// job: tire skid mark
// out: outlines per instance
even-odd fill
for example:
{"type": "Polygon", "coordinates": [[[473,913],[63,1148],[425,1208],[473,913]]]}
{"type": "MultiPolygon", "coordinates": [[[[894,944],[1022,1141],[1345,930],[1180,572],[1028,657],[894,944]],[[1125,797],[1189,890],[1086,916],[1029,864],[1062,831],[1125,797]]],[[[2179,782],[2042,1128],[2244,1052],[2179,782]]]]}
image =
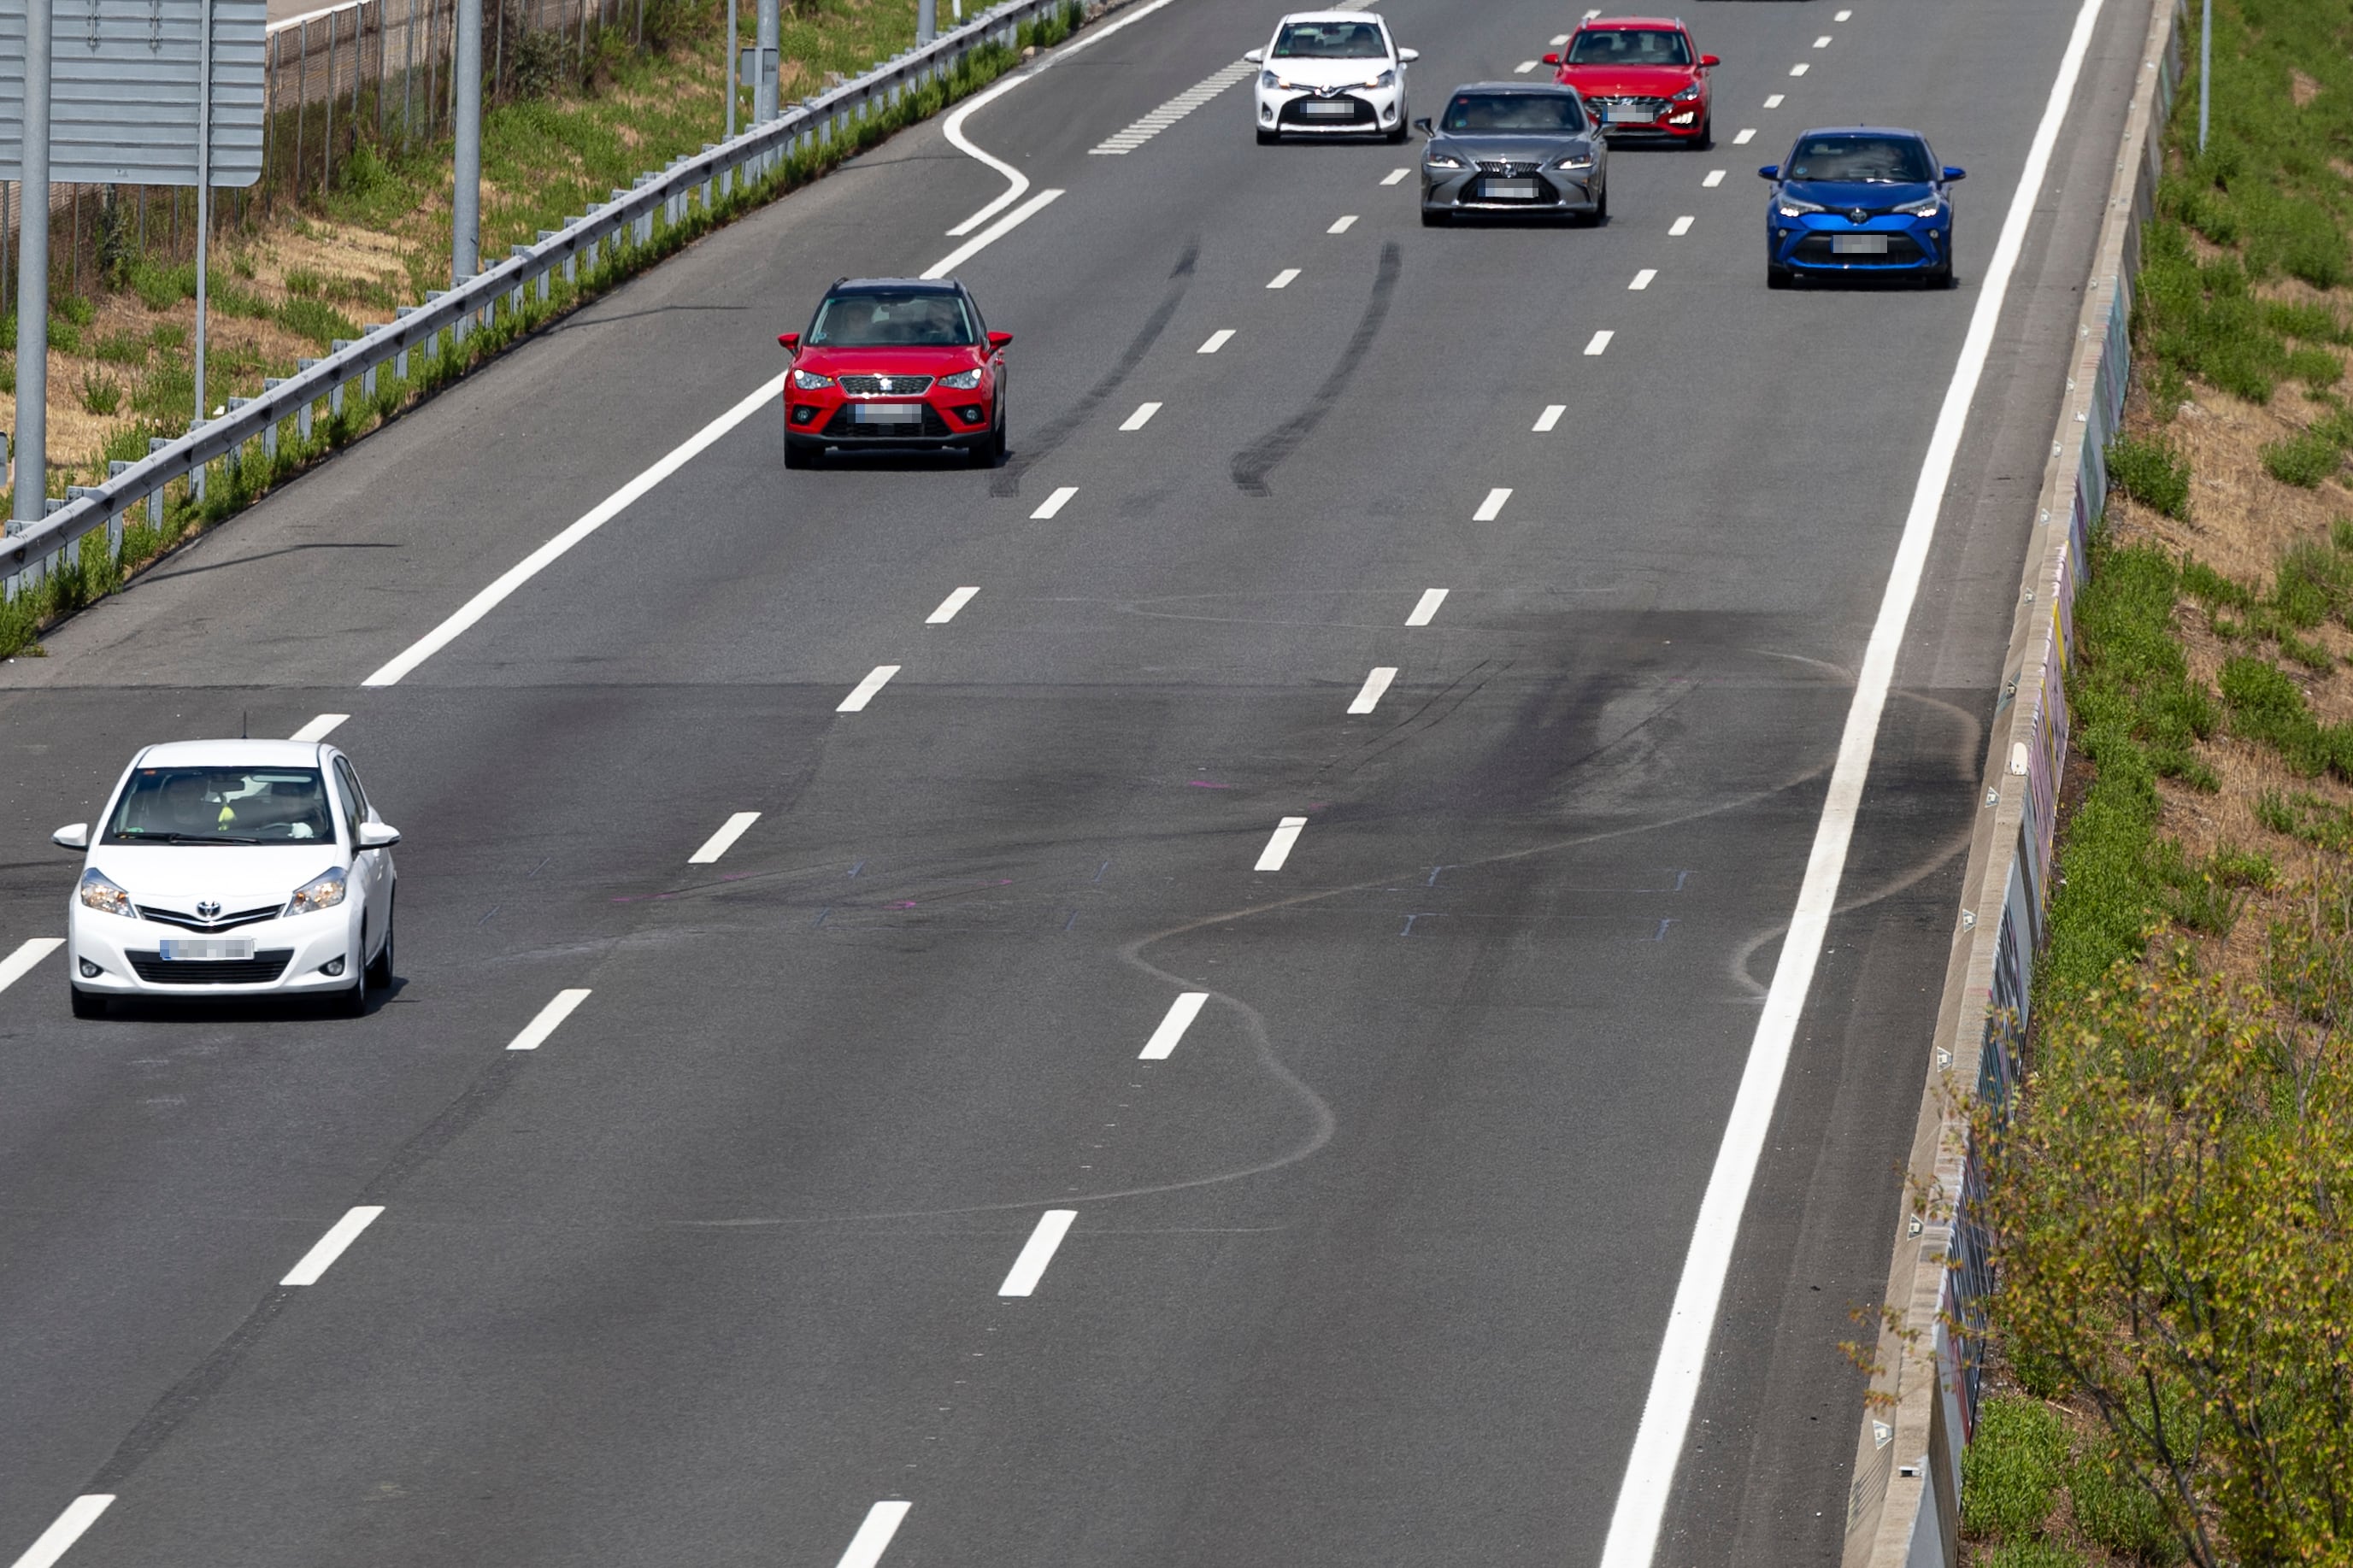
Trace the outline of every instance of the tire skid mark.
{"type": "Polygon", "coordinates": [[[1258,498],[1272,495],[1267,477],[1299,448],[1332,411],[1365,363],[1386,320],[1401,269],[1401,248],[1392,240],[1383,245],[1369,299],[1356,330],[1332,372],[1298,414],[1235,456],[1230,466],[1233,482],[1242,492],[1258,498]]]}

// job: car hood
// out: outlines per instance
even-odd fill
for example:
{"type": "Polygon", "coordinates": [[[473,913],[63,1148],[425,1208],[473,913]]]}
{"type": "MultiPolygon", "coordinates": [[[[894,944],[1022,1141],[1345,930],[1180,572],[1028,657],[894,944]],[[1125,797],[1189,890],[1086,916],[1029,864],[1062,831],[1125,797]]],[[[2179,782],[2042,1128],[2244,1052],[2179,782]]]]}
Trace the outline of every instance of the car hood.
{"type": "Polygon", "coordinates": [[[1388,59],[1377,58],[1344,59],[1301,58],[1266,60],[1263,69],[1271,69],[1281,80],[1296,86],[1310,87],[1366,86],[1394,64],[1388,59]]]}
{"type": "Polygon", "coordinates": [[[1541,134],[1516,132],[1493,134],[1446,133],[1435,138],[1430,144],[1431,150],[1449,152],[1471,161],[1550,162],[1587,145],[1592,140],[1587,132],[1541,134]]]}
{"type": "Polygon", "coordinates": [[[332,842],[294,842],[262,846],[186,846],[100,845],[90,853],[88,863],[128,892],[133,901],[188,911],[199,901],[217,901],[226,912],[283,903],[294,890],[323,871],[347,865],[345,848],[332,842]]]}
{"type": "Polygon", "coordinates": [[[1833,181],[1788,181],[1780,187],[1786,194],[1841,213],[1858,208],[1873,213],[1883,213],[1902,204],[1918,201],[1935,193],[1936,186],[1928,183],[1877,183],[1833,181]]]}
{"type": "Polygon", "coordinates": [[[1557,72],[1557,79],[1587,95],[1652,97],[1670,97],[1686,88],[1699,74],[1695,67],[1565,66],[1557,72]]]}
{"type": "Polygon", "coordinates": [[[983,352],[973,346],[908,346],[866,347],[822,345],[803,348],[794,360],[795,368],[814,374],[952,374],[987,363],[983,352]]]}

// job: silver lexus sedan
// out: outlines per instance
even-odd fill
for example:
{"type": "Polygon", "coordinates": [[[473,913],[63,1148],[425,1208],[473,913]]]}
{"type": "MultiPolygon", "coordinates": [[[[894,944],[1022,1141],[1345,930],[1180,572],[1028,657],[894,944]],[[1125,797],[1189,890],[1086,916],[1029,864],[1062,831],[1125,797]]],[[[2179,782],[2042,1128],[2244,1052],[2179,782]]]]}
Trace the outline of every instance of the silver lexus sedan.
{"type": "Polygon", "coordinates": [[[1426,226],[1443,225],[1456,213],[1514,213],[1567,216],[1582,224],[1598,224],[1607,216],[1607,142],[1575,89],[1553,84],[1487,82],[1456,88],[1436,125],[1427,117],[1414,123],[1428,138],[1422,163],[1421,219],[1426,226]]]}

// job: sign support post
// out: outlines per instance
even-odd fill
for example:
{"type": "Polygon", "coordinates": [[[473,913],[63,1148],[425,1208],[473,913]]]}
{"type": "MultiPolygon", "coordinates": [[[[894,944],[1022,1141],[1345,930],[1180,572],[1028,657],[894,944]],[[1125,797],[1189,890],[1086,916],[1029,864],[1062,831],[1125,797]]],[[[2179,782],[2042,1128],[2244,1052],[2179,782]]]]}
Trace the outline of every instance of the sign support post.
{"type": "Polygon", "coordinates": [[[26,23],[26,68],[20,202],[16,481],[9,532],[19,532],[46,517],[46,372],[48,285],[49,107],[51,84],[53,0],[28,0],[26,23]]]}
{"type": "MultiPolygon", "coordinates": [[[[196,222],[195,319],[194,339],[195,425],[206,419],[206,337],[211,172],[211,72],[213,0],[201,0],[198,55],[196,222]]],[[[199,470],[196,489],[201,497],[203,474],[199,470]]]]}

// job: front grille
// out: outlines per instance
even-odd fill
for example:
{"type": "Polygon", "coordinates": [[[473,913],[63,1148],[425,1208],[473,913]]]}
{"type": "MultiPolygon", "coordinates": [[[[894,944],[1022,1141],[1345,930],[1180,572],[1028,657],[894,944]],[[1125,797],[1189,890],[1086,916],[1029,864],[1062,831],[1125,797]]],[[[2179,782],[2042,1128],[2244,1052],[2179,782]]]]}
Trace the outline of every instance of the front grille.
{"type": "Polygon", "coordinates": [[[259,984],[277,981],[293,957],[292,949],[261,950],[250,960],[165,960],[157,952],[131,952],[126,954],[139,977],[150,983],[177,984],[259,984]]]}
{"type": "Polygon", "coordinates": [[[1594,110],[1607,121],[1608,111],[1613,108],[1630,110],[1638,118],[1644,121],[1655,121],[1664,110],[1668,101],[1662,98],[1611,97],[1596,97],[1588,100],[1594,110]]]}
{"type": "Polygon", "coordinates": [[[1831,236],[1823,234],[1810,235],[1799,242],[1794,253],[1797,260],[1809,264],[1847,266],[1859,268],[1912,266],[1925,259],[1925,253],[1909,235],[1890,232],[1887,236],[1888,248],[1885,255],[1856,255],[1833,253],[1831,236]]]}
{"type": "Polygon", "coordinates": [[[853,395],[914,395],[929,391],[934,380],[933,376],[910,374],[891,375],[844,374],[838,379],[843,393],[853,395]]]}
{"type": "Polygon", "coordinates": [[[141,903],[139,909],[142,916],[150,921],[169,924],[200,933],[211,934],[276,918],[281,913],[283,906],[277,904],[227,913],[207,921],[192,912],[168,910],[141,903]]]}
{"type": "Polygon", "coordinates": [[[1279,122],[1285,126],[1329,128],[1377,126],[1377,116],[1372,105],[1363,99],[1343,96],[1335,99],[1303,98],[1292,100],[1282,107],[1279,122]],[[1345,105],[1350,111],[1346,116],[1327,112],[1308,113],[1303,106],[1310,103],[1345,105]]]}
{"type": "Polygon", "coordinates": [[[1542,166],[1538,162],[1498,160],[1479,160],[1477,166],[1482,174],[1503,176],[1527,176],[1536,174],[1542,166]]]}
{"type": "Polygon", "coordinates": [[[922,437],[944,437],[954,434],[936,408],[926,403],[923,407],[923,419],[920,426],[904,424],[881,426],[859,424],[853,418],[854,405],[846,405],[836,412],[822,433],[827,438],[849,440],[873,439],[886,440],[922,437]]]}

